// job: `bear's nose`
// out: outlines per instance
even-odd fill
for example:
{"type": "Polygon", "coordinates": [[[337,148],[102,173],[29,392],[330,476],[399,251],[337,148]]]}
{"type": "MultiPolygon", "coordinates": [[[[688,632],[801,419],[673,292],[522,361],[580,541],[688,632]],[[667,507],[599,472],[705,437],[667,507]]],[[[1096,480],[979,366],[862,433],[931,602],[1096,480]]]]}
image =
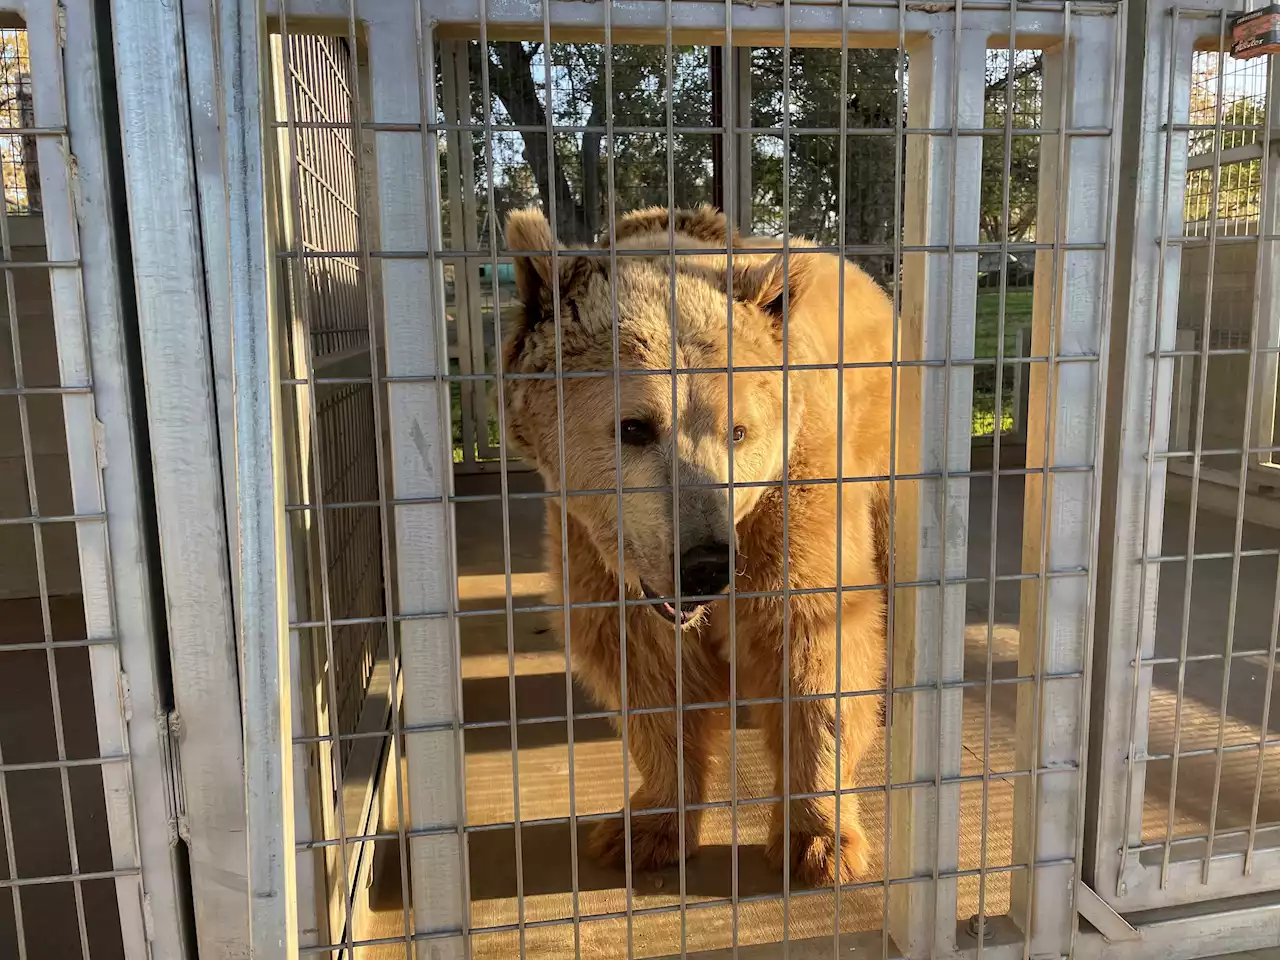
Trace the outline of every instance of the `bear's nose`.
{"type": "Polygon", "coordinates": [[[720,593],[728,586],[731,573],[729,551],[729,543],[699,544],[686,550],[681,557],[681,596],[712,596],[720,593]]]}

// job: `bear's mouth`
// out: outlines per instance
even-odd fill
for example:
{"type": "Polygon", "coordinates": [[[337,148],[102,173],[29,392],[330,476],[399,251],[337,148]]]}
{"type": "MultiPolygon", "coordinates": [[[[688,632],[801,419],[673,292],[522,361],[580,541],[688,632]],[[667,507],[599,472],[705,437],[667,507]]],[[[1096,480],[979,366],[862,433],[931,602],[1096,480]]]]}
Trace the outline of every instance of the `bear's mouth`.
{"type": "Polygon", "coordinates": [[[650,605],[650,609],[655,611],[670,623],[684,626],[693,622],[702,611],[704,604],[697,602],[684,602],[680,604],[678,612],[675,604],[668,600],[661,599],[662,595],[652,589],[641,580],[642,591],[647,599],[656,602],[650,605]]]}

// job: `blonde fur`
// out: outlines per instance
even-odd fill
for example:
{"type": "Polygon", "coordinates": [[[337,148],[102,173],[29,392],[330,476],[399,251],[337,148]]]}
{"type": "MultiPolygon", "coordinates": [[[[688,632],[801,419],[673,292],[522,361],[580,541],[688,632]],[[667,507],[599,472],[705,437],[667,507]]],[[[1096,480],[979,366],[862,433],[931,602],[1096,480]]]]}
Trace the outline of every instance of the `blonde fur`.
{"type": "MultiPolygon", "coordinates": [[[[881,481],[830,482],[888,475],[890,380],[888,368],[846,369],[841,418],[837,369],[792,370],[783,385],[783,327],[787,365],[834,364],[841,358],[840,314],[846,364],[887,361],[891,358],[891,304],[866,273],[796,237],[786,258],[759,249],[780,242],[733,236],[732,278],[724,254],[675,257],[675,418],[672,414],[672,263],[667,253],[618,256],[612,274],[608,258],[559,253],[552,260],[552,232],[540,211],[513,213],[507,231],[523,307],[504,343],[506,372],[546,374],[560,370],[604,375],[563,379],[563,422],[554,379],[515,379],[505,387],[509,433],[554,489],[560,488],[560,435],[568,490],[672,487],[673,475],[689,492],[623,494],[568,497],[568,583],[559,582],[550,602],[617,602],[620,576],[628,599],[643,600],[642,582],[666,596],[675,593],[675,552],[698,524],[737,538],[737,592],[822,591],[736,599],[738,696],[780,699],[786,679],[797,700],[790,705],[790,793],[827,795],[791,802],[790,870],[800,883],[848,882],[866,869],[867,851],[853,796],[842,797],[839,849],[835,837],[836,754],[841,748],[841,781],[850,787],[859,758],[879,725],[878,696],[844,697],[837,745],[835,691],[871,691],[883,686],[884,612],[885,490],[881,481]],[[622,448],[620,479],[616,424],[641,415],[662,426],[661,438],[648,449],[622,448]],[[729,314],[732,318],[732,423],[746,431],[741,444],[730,444],[729,375],[709,371],[729,367],[729,314]],[[732,514],[727,490],[706,490],[709,481],[727,486],[733,446],[732,514]],[[658,375],[614,375],[615,352],[622,371],[663,371],[658,375]]],[[[678,817],[642,811],[677,807],[677,723],[674,710],[628,716],[629,743],[643,780],[632,799],[632,858],[636,869],[657,868],[679,858],[678,817]]],[[[675,627],[648,605],[631,604],[626,611],[627,708],[673,707],[676,701],[675,627]]],[[[729,697],[729,603],[725,599],[705,605],[681,634],[683,703],[721,703],[729,697]]],[[[576,676],[602,707],[621,708],[619,618],[616,606],[572,610],[572,655],[576,676]]],[[[711,764],[723,746],[726,711],[702,709],[683,713],[684,801],[703,801],[711,764]]],[[[663,251],[672,243],[667,210],[655,207],[622,217],[616,232],[619,249],[663,251]]],[[[676,249],[725,247],[727,226],[722,213],[705,207],[676,213],[676,249]]],[[[783,706],[769,703],[754,709],[775,763],[775,793],[782,794],[783,706]]],[[[621,863],[625,846],[621,819],[597,824],[590,846],[606,862],[621,863]]],[[[560,504],[548,501],[546,549],[548,568],[558,580],[562,569],[560,504]]],[[[782,810],[775,808],[768,854],[783,867],[782,810]]],[[[687,813],[686,854],[696,850],[701,815],[687,813]]]]}

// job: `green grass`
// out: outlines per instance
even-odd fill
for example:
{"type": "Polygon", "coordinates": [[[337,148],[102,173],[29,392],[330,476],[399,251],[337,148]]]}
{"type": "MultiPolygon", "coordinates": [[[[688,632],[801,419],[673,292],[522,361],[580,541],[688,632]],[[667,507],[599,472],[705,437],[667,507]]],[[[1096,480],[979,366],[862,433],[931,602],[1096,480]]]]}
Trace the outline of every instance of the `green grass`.
{"type": "MultiPolygon", "coordinates": [[[[979,292],[976,303],[975,346],[975,358],[995,358],[998,352],[999,334],[1000,294],[998,290],[984,290],[979,292]]],[[[972,435],[976,437],[989,436],[994,433],[996,371],[992,365],[975,367],[973,390],[972,435]]],[[[1006,290],[1004,324],[1004,357],[1016,357],[1018,330],[1030,326],[1033,295],[1030,290],[1006,290]]],[[[1002,372],[1004,386],[1001,398],[1001,432],[1012,430],[1013,424],[1012,369],[1007,363],[1002,372]]]]}
{"type": "MultiPolygon", "coordinates": [[[[995,290],[988,291],[984,290],[978,294],[976,308],[975,357],[996,357],[999,314],[999,292],[995,290]]],[[[1005,310],[1005,356],[1016,356],[1018,329],[1030,325],[1032,312],[1032,292],[1028,290],[1007,291],[1005,310]]]]}

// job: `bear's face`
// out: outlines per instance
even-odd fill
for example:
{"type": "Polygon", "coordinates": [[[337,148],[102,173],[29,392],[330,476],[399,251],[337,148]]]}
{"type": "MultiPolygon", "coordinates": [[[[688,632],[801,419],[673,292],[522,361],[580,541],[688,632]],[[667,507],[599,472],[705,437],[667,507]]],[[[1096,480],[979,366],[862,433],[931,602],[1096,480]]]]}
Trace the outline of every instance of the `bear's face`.
{"type": "MultiPolygon", "coordinates": [[[[550,256],[517,257],[517,282],[523,309],[506,340],[504,370],[526,376],[504,384],[506,414],[511,438],[537,466],[550,490],[560,490],[563,469],[568,511],[589,536],[607,569],[621,573],[629,584],[652,598],[674,597],[678,561],[681,597],[716,595],[729,587],[729,548],[737,523],[748,515],[784,469],[783,378],[779,368],[783,355],[776,327],[777,271],[771,264],[744,264],[736,273],[732,296],[726,295],[723,274],[680,266],[674,286],[674,358],[670,257],[618,256],[611,275],[609,257],[558,254],[559,347],[550,256]],[[618,499],[619,467],[624,495],[618,499]]],[[[515,215],[507,233],[511,250],[549,251],[550,231],[539,213],[515,215]]],[[[705,600],[651,605],[655,614],[687,626],[699,619],[705,600]]],[[[790,396],[786,437],[795,438],[803,412],[796,396],[790,396]]]]}

